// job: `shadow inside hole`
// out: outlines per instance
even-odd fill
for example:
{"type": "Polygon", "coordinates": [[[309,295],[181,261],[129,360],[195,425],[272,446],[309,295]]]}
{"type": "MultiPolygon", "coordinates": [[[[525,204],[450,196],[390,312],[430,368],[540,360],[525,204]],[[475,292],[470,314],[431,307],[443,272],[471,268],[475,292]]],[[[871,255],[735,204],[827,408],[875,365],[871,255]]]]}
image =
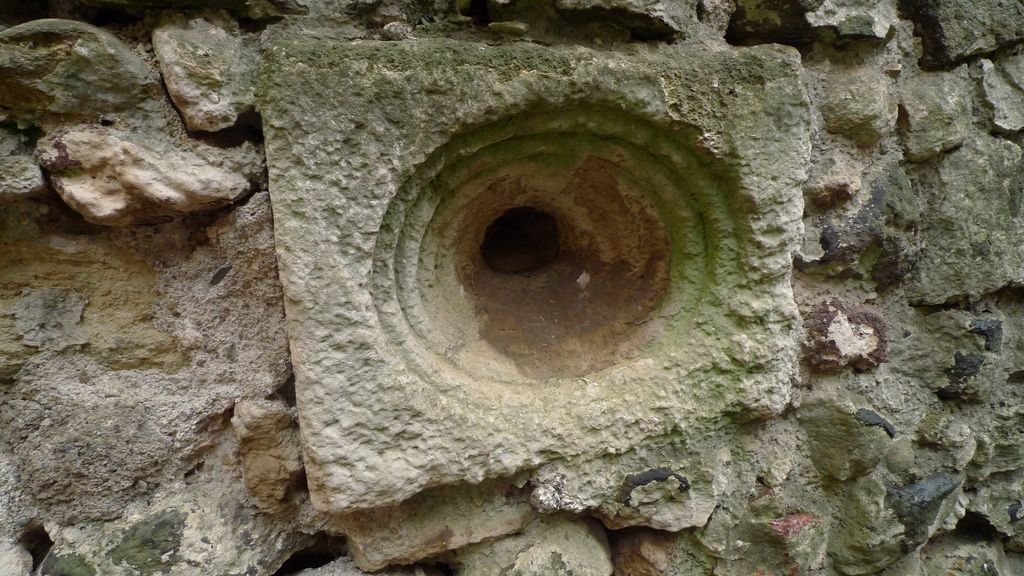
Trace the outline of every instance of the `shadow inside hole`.
{"type": "Polygon", "coordinates": [[[299,573],[303,570],[322,567],[344,556],[348,550],[343,538],[332,536],[319,532],[313,539],[312,543],[292,554],[272,576],[286,576],[299,573]]]}
{"type": "Polygon", "coordinates": [[[17,541],[24,549],[28,551],[32,558],[33,570],[39,569],[38,568],[53,546],[55,544],[42,525],[37,523],[33,523],[28,525],[22,535],[17,541]]]}
{"type": "Polygon", "coordinates": [[[531,207],[516,207],[506,211],[487,227],[484,240],[480,248],[482,259],[491,270],[501,273],[518,274],[538,270],[556,260],[560,250],[558,225],[554,216],[531,207]]]}

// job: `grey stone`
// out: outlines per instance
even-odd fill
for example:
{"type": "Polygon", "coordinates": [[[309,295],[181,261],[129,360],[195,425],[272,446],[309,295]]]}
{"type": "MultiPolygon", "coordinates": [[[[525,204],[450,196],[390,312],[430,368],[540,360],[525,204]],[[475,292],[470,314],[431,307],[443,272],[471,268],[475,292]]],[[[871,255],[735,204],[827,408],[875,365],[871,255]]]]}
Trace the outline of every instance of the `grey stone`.
{"type": "Polygon", "coordinates": [[[61,350],[67,347],[84,344],[88,338],[80,326],[82,313],[88,301],[81,294],[50,288],[43,289],[24,289],[14,308],[15,327],[25,345],[50,350],[61,350]]]}
{"type": "Polygon", "coordinates": [[[905,149],[907,158],[913,161],[922,161],[961,145],[970,130],[970,94],[964,81],[956,73],[937,72],[920,74],[912,77],[902,85],[901,105],[905,120],[905,149]]]}
{"type": "Polygon", "coordinates": [[[846,489],[846,498],[841,521],[835,523],[829,539],[829,553],[835,566],[842,574],[855,575],[875,573],[894,563],[934,534],[951,514],[959,496],[961,479],[949,474],[936,474],[917,483],[900,486],[885,478],[880,470],[861,478],[846,489]]]}
{"type": "Polygon", "coordinates": [[[815,9],[807,11],[806,18],[809,24],[816,28],[827,28],[834,31],[838,38],[864,38],[885,39],[898,20],[897,0],[823,0],[815,9]]]}
{"type": "Polygon", "coordinates": [[[884,75],[867,67],[859,69],[841,69],[830,74],[826,88],[824,101],[820,109],[823,116],[826,129],[830,132],[844,136],[861,146],[872,146],[893,129],[897,118],[898,107],[896,101],[890,96],[890,80],[884,75]]]}
{"type": "Polygon", "coordinates": [[[77,117],[94,118],[99,115],[124,111],[159,93],[157,76],[137,53],[109,32],[82,22],[54,19],[42,19],[22,24],[0,32],[0,112],[5,112],[21,123],[37,123],[55,117],[60,118],[77,117]]]}
{"type": "Polygon", "coordinates": [[[252,110],[255,103],[255,84],[256,66],[255,51],[246,47],[236,22],[223,12],[206,12],[197,14],[172,13],[164,16],[153,32],[152,41],[168,92],[190,130],[215,131],[234,126],[241,114],[252,110]]]}
{"type": "MultiPolygon", "coordinates": [[[[367,574],[357,567],[351,558],[344,557],[318,568],[306,569],[295,574],[295,576],[363,576],[367,574]]],[[[373,573],[381,576],[441,576],[442,572],[436,568],[428,566],[400,567],[387,569],[373,573]]]]}
{"type": "Polygon", "coordinates": [[[1017,54],[994,61],[981,58],[980,63],[982,71],[982,85],[986,102],[992,110],[992,120],[994,129],[999,132],[1017,132],[1024,128],[1024,54],[1017,54]]]}
{"type": "Polygon", "coordinates": [[[852,400],[821,400],[804,404],[796,414],[807,435],[807,444],[813,465],[821,474],[833,479],[844,481],[870,473],[878,464],[888,451],[891,439],[885,426],[875,426],[863,417],[859,417],[859,410],[865,410],[852,400]]]}
{"type": "Polygon", "coordinates": [[[908,284],[908,296],[915,302],[938,304],[963,296],[973,297],[1024,281],[1024,256],[1022,252],[1021,195],[1021,148],[1009,141],[978,135],[967,140],[962,147],[941,157],[936,178],[923,182],[917,190],[927,198],[928,208],[922,227],[922,250],[913,277],[908,284]]]}
{"type": "Polygon", "coordinates": [[[1002,46],[1024,39],[1024,6],[1016,0],[900,0],[901,9],[914,21],[916,34],[922,38],[925,53],[921,63],[928,67],[943,67],[952,65],[975,55],[991,52],[1002,46]]]}
{"type": "Polygon", "coordinates": [[[46,186],[42,173],[33,156],[31,148],[20,134],[0,127],[0,202],[20,197],[37,196],[45,192],[46,186]]]}
{"type": "MultiPolygon", "coordinates": [[[[796,51],[778,47],[708,51],[688,45],[652,46],[642,57],[514,42],[490,47],[470,42],[421,38],[414,42],[354,43],[316,40],[315,26],[304,33],[282,32],[267,41],[262,102],[275,207],[275,229],[288,303],[299,410],[314,505],[325,511],[341,512],[401,501],[429,486],[507,476],[560,458],[624,452],[670,430],[698,426],[726,410],[754,416],[777,413],[787,402],[797,354],[789,335],[796,315],[787,278],[798,233],[809,129],[796,51]],[[470,177],[462,193],[471,195],[487,185],[464,171],[471,156],[500,171],[512,170],[545,198],[559,198],[551,188],[572,178],[602,178],[606,145],[618,147],[643,174],[685,173],[695,195],[711,194],[702,205],[689,205],[673,186],[649,193],[673,195],[666,225],[684,246],[697,242],[687,214],[707,210],[733,223],[707,239],[742,228],[748,247],[740,254],[714,239],[715,260],[723,266],[711,287],[691,276],[669,290],[663,315],[620,323],[653,331],[649,343],[621,356],[625,342],[603,349],[580,343],[575,335],[550,339],[562,352],[539,356],[531,341],[514,344],[501,338],[514,335],[476,314],[470,288],[462,285],[454,258],[479,253],[479,246],[452,251],[452,235],[483,227],[502,214],[481,215],[461,228],[458,207],[427,226],[446,186],[470,177]],[[551,146],[551,133],[580,133],[578,144],[557,143],[570,157],[543,168],[531,165],[534,151],[551,146]],[[679,166],[639,168],[651,155],[630,152],[650,145],[679,166]],[[436,256],[440,278],[421,284],[417,267],[436,256]],[[718,201],[731,196],[755,212],[734,212],[718,201]],[[664,131],[682,121],[700,128],[694,133],[664,131]],[[738,97],[722,101],[723,86],[736,86],[738,97]],[[701,174],[710,164],[733,176],[701,174]],[[597,92],[605,96],[588,106],[579,101],[597,92]],[[537,101],[558,113],[534,112],[537,101]],[[685,294],[706,293],[700,306],[685,294]]],[[[593,267],[564,277],[573,290],[608,286],[593,267]]],[[[499,298],[490,305],[509,307],[510,300],[499,298]]],[[[679,251],[676,262],[696,257],[679,251]]]]}
{"type": "Polygon", "coordinates": [[[0,541],[0,573],[11,576],[29,576],[32,571],[32,559],[29,553],[20,546],[12,542],[0,541]]]}
{"type": "Polygon", "coordinates": [[[521,533],[492,542],[474,545],[459,550],[456,558],[457,576],[487,576],[495,574],[506,574],[513,576],[611,576],[613,569],[607,539],[601,527],[592,521],[554,517],[544,517],[531,524],[521,533]]]}

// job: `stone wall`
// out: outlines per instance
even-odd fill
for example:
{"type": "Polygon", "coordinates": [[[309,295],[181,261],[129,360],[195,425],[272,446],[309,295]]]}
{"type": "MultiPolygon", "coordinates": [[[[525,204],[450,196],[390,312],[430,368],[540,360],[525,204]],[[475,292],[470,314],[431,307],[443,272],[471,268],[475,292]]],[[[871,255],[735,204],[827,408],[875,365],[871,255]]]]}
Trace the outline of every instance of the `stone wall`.
{"type": "Polygon", "coordinates": [[[1008,0],[0,0],[0,576],[16,576],[555,575],[577,576],[1024,575],[1024,4],[1008,0]]]}

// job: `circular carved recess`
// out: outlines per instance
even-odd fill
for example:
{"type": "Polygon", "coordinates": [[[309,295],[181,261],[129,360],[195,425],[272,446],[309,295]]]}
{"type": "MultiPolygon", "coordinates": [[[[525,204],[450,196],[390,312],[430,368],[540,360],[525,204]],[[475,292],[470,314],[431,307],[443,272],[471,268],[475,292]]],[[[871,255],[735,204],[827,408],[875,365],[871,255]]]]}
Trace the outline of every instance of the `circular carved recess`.
{"type": "Polygon", "coordinates": [[[720,178],[695,154],[689,132],[678,133],[602,108],[523,115],[455,138],[425,161],[392,201],[376,245],[372,288],[379,316],[395,350],[412,372],[424,378],[480,383],[525,384],[580,377],[658,355],[667,333],[685,332],[688,318],[723,267],[731,264],[731,225],[720,178]]]}

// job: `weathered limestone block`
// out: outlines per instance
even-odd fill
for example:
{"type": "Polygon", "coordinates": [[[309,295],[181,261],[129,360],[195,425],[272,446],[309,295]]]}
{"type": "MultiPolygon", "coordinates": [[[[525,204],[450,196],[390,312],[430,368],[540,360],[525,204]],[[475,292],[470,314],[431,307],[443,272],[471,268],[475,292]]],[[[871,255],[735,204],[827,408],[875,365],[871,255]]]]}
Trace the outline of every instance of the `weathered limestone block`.
{"type": "Polygon", "coordinates": [[[729,449],[720,447],[723,442],[688,438],[688,450],[678,445],[647,448],[639,454],[630,453],[617,458],[577,459],[555,462],[538,469],[531,481],[535,488],[530,498],[535,508],[544,512],[565,511],[575,513],[590,511],[610,529],[619,529],[630,526],[643,526],[672,531],[703,526],[714,511],[729,484],[732,460],[729,449]]]}
{"type": "Polygon", "coordinates": [[[979,575],[1010,576],[1024,572],[1024,559],[1019,555],[1007,554],[999,539],[991,541],[977,539],[967,535],[952,534],[939,539],[922,550],[919,571],[905,576],[970,576],[979,575]]]}
{"type": "Polygon", "coordinates": [[[537,517],[523,490],[508,481],[485,481],[479,485],[444,487],[426,491],[401,504],[383,508],[358,512],[334,519],[331,524],[335,530],[345,534],[349,544],[349,553],[360,568],[371,571],[377,571],[387,566],[408,564],[468,545],[519,531],[537,517]]]}
{"type": "Polygon", "coordinates": [[[804,188],[805,199],[810,208],[822,210],[833,208],[851,199],[861,191],[863,185],[862,178],[863,167],[848,159],[840,156],[836,155],[824,158],[813,167],[804,188]]]}
{"type": "Polygon", "coordinates": [[[568,12],[579,12],[583,14],[590,12],[605,12],[616,15],[618,19],[627,18],[634,20],[629,24],[634,37],[645,39],[666,38],[670,39],[690,31],[695,20],[697,0],[555,0],[556,9],[568,12]]]}
{"type": "Polygon", "coordinates": [[[32,571],[32,559],[29,553],[21,547],[14,543],[10,542],[0,541],[0,573],[11,576],[29,576],[32,571]]]}
{"type": "Polygon", "coordinates": [[[898,19],[895,0],[737,0],[737,9],[728,29],[731,40],[746,43],[776,42],[799,45],[809,43],[819,36],[841,38],[886,38],[898,19]]]}
{"type": "Polygon", "coordinates": [[[52,288],[35,289],[27,287],[21,294],[14,306],[13,313],[15,321],[15,328],[24,345],[40,349],[57,350],[86,343],[88,338],[80,325],[83,310],[87,303],[87,299],[79,293],[52,288]]]}
{"type": "Polygon", "coordinates": [[[20,134],[0,127],[0,202],[16,198],[39,195],[47,189],[42,173],[33,156],[31,148],[20,134]]]}
{"type": "Polygon", "coordinates": [[[346,42],[315,31],[316,22],[296,20],[266,40],[260,108],[265,124],[278,249],[286,298],[306,464],[313,502],[322,511],[343,512],[401,501],[430,486],[507,476],[559,459],[622,453],[673,431],[697,429],[727,412],[754,418],[781,412],[796,370],[795,309],[788,280],[800,223],[809,127],[797,52],[780,46],[743,49],[652,44],[641,55],[512,43],[496,46],[433,37],[401,42],[346,42]],[[722,99],[723,87],[735,87],[735,97],[722,99]]]}
{"type": "Polygon", "coordinates": [[[87,221],[110,226],[125,226],[148,221],[157,221],[169,215],[213,209],[224,206],[252,191],[251,182],[258,178],[262,162],[251,142],[235,148],[217,148],[197,144],[189,148],[181,147],[160,133],[126,132],[111,128],[79,126],[52,132],[39,142],[37,151],[40,162],[50,173],[54,187],[68,205],[83,215],[87,221]]]}
{"type": "Polygon", "coordinates": [[[838,38],[868,38],[885,39],[898,20],[896,0],[823,0],[816,2],[806,2],[815,9],[807,11],[806,18],[810,25],[816,28],[827,28],[834,31],[838,38]]]}
{"type": "Polygon", "coordinates": [[[869,408],[861,407],[864,403],[862,399],[846,399],[834,400],[827,398],[809,402],[801,407],[797,416],[807,435],[807,443],[812,463],[819,472],[828,477],[843,481],[870,473],[886,454],[896,433],[892,424],[882,416],[869,408]]]}
{"type": "Polygon", "coordinates": [[[991,107],[994,129],[999,132],[1016,132],[1024,129],[1024,54],[1018,54],[994,61],[981,58],[980,63],[982,71],[982,85],[986,102],[991,107]]]}
{"type": "Polygon", "coordinates": [[[850,365],[857,370],[868,370],[888,361],[888,339],[885,321],[877,313],[867,310],[852,310],[838,300],[830,300],[814,307],[805,315],[804,322],[807,335],[805,360],[814,368],[821,371],[835,371],[850,365]]]}
{"type": "Polygon", "coordinates": [[[5,114],[22,123],[35,123],[51,117],[75,117],[92,118],[102,114],[123,111],[160,92],[157,76],[138,54],[109,32],[82,22],[44,18],[0,31],[0,114],[5,114]]]}
{"type": "MultiPolygon", "coordinates": [[[[708,526],[696,533],[697,540],[714,559],[714,575],[743,576],[754,574],[783,574],[804,575],[819,574],[827,562],[826,547],[830,524],[830,518],[809,513],[815,509],[812,503],[804,499],[793,500],[781,485],[776,490],[760,485],[753,490],[736,492],[719,507],[708,526]]],[[[688,552],[685,567],[702,553],[682,537],[677,545],[682,544],[688,552]]],[[[707,569],[702,567],[694,573],[701,574],[707,569]]],[[[698,562],[699,567],[706,562],[698,562]]]]}
{"type": "Polygon", "coordinates": [[[295,411],[282,403],[263,400],[241,401],[235,405],[234,413],[231,421],[237,441],[244,479],[249,492],[261,508],[268,510],[279,509],[282,500],[295,484],[302,469],[301,449],[297,429],[294,425],[295,411]]]}
{"type": "Polygon", "coordinates": [[[273,519],[247,506],[245,495],[239,486],[226,483],[197,483],[120,521],[98,525],[87,525],[64,531],[41,565],[40,576],[101,576],[109,574],[192,576],[199,574],[271,574],[292,554],[310,543],[311,537],[282,530],[273,519]]]}
{"type": "Polygon", "coordinates": [[[551,516],[542,518],[531,524],[522,533],[498,540],[467,547],[459,550],[456,560],[458,576],[488,576],[496,574],[507,574],[511,576],[611,576],[613,570],[607,538],[599,525],[592,521],[551,516]]]}
{"type": "Polygon", "coordinates": [[[922,223],[922,250],[913,276],[908,283],[908,295],[913,302],[940,304],[961,296],[975,297],[1024,280],[1024,226],[1022,222],[1020,189],[1022,185],[1021,147],[1009,141],[978,135],[967,140],[962,147],[941,158],[936,179],[920,184],[919,193],[926,196],[929,208],[922,223]]]}
{"type": "Polygon", "coordinates": [[[245,46],[240,34],[238,24],[222,11],[190,15],[175,13],[165,15],[153,32],[152,41],[168,92],[190,130],[215,131],[233,126],[240,115],[253,109],[255,103],[254,86],[256,67],[256,49],[245,46]]]}
{"type": "Polygon", "coordinates": [[[897,102],[890,96],[890,80],[884,75],[874,70],[865,69],[840,70],[831,74],[826,88],[825,99],[820,109],[824,119],[826,129],[830,132],[844,136],[865,147],[874,145],[895,126],[898,109],[897,102]]]}
{"type": "Polygon", "coordinates": [[[1011,537],[1019,537],[1024,534],[1024,495],[1022,491],[1024,487],[1024,469],[989,477],[986,483],[980,486],[972,497],[967,507],[967,511],[977,513],[985,517],[991,525],[1003,535],[1011,537]]]}
{"type": "Polygon", "coordinates": [[[835,523],[829,539],[828,551],[834,566],[841,573],[851,575],[872,574],[894,563],[908,551],[917,547],[933,535],[953,511],[960,494],[961,479],[950,474],[939,473],[912,484],[899,485],[894,481],[886,479],[883,473],[877,471],[871,475],[863,477],[847,489],[844,509],[840,513],[843,521],[835,523]]]}
{"type": "Polygon", "coordinates": [[[936,72],[920,74],[912,77],[902,86],[900,107],[904,113],[905,150],[907,158],[913,161],[922,161],[959,146],[967,136],[971,122],[971,95],[963,80],[956,73],[936,72]]]}
{"type": "MultiPolygon", "coordinates": [[[[350,558],[344,557],[321,567],[304,570],[295,574],[295,576],[364,576],[368,574],[359,569],[350,558]]],[[[440,576],[444,574],[438,569],[430,566],[398,567],[373,573],[379,576],[440,576]]]]}
{"type": "Polygon", "coordinates": [[[1024,6],[1018,0],[900,0],[901,9],[915,22],[915,34],[921,37],[925,52],[921,64],[931,67],[945,67],[962,61],[974,55],[991,52],[1002,46],[1024,39],[1024,6]]]}

